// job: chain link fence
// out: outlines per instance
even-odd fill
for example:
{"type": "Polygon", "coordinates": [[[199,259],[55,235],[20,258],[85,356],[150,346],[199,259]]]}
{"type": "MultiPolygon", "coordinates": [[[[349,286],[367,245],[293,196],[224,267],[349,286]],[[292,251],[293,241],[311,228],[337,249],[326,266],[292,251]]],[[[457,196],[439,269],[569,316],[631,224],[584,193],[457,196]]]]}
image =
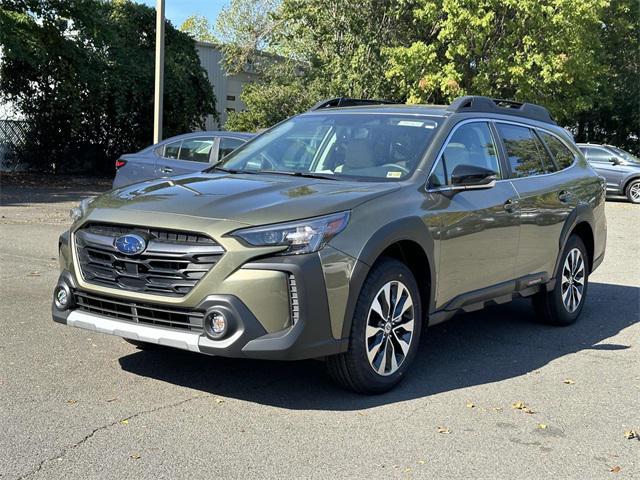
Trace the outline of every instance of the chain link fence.
{"type": "Polygon", "coordinates": [[[18,152],[26,145],[27,138],[29,134],[30,126],[28,122],[20,120],[14,120],[0,119],[0,170],[5,171],[12,171],[20,168],[20,164],[18,156],[18,152]]]}

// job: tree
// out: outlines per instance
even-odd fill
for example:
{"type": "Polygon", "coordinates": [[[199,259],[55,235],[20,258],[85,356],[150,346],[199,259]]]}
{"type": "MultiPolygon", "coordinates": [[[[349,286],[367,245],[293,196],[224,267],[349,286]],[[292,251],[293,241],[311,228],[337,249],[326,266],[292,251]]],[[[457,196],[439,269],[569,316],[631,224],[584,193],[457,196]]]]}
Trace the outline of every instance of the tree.
{"type": "Polygon", "coordinates": [[[280,120],[291,114],[304,110],[323,98],[339,96],[366,97],[385,97],[390,90],[385,75],[386,58],[383,53],[383,47],[399,45],[406,40],[404,24],[411,11],[405,2],[382,2],[378,0],[364,0],[358,3],[348,0],[234,0],[218,21],[218,30],[225,32],[226,43],[224,47],[227,64],[232,69],[240,69],[249,62],[262,73],[262,80],[250,87],[242,97],[249,111],[231,114],[227,123],[228,128],[248,127],[261,128],[272,125],[267,121],[280,120]],[[232,12],[241,5],[244,15],[232,18],[232,12]],[[270,105],[264,99],[272,99],[274,104],[270,105]]]}
{"type": "Polygon", "coordinates": [[[392,83],[396,97],[415,103],[447,103],[457,96],[468,94],[479,94],[545,104],[563,124],[593,105],[593,94],[604,69],[594,54],[599,48],[600,18],[608,0],[484,0],[476,2],[461,0],[419,0],[413,12],[415,39],[411,44],[387,49],[390,65],[385,75],[392,83]]]}
{"type": "MultiPolygon", "coordinates": [[[[6,0],[0,10],[0,42],[3,52],[0,68],[0,96],[13,102],[32,125],[28,144],[22,153],[23,159],[34,167],[59,171],[89,170],[106,172],[112,170],[113,160],[125,151],[135,151],[149,144],[152,137],[155,24],[154,9],[125,0],[102,1],[98,0],[6,0]]],[[[215,114],[215,100],[212,89],[200,64],[193,40],[167,23],[166,28],[164,137],[203,126],[207,114],[215,114]]]]}
{"type": "Polygon", "coordinates": [[[206,17],[197,15],[191,15],[181,25],[179,29],[183,32],[188,34],[197,41],[215,43],[219,43],[213,31],[213,28],[206,17]]]}
{"type": "Polygon", "coordinates": [[[640,3],[636,0],[613,0],[603,13],[600,32],[599,62],[606,68],[599,80],[597,89],[594,95],[593,107],[580,113],[571,125],[575,128],[577,140],[612,144],[640,154],[640,3]]]}

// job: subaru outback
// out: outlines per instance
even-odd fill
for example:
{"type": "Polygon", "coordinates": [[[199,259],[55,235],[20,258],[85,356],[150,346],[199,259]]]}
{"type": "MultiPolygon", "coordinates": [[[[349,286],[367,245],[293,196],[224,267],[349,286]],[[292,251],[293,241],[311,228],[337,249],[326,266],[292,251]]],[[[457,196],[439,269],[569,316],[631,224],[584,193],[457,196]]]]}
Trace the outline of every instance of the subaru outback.
{"type": "Polygon", "coordinates": [[[469,95],[446,106],[403,105],[335,98],[276,125],[237,149],[221,162],[200,173],[143,182],[119,188],[84,202],[71,212],[75,223],[59,240],[61,275],[53,293],[53,319],[59,323],[123,337],[141,348],[162,345],[217,356],[287,360],[319,358],[325,361],[329,375],[349,390],[366,393],[386,392],[404,378],[415,356],[425,327],[447,320],[460,311],[472,311],[519,297],[529,297],[540,320],[557,326],[574,323],[585,306],[589,276],[604,259],[606,231],[604,180],[591,169],[567,132],[558,126],[544,107],[469,95]]]}

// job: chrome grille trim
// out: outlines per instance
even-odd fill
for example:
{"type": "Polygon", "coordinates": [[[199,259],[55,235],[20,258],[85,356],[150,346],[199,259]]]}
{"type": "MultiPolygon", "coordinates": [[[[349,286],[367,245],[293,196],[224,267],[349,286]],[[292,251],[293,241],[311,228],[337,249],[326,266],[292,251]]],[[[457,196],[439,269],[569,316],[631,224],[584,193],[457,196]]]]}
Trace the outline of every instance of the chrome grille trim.
{"type": "Polygon", "coordinates": [[[79,291],[74,291],[74,298],[77,309],[111,318],[130,322],[199,332],[203,332],[204,312],[137,302],[97,295],[79,291]]]}
{"type": "Polygon", "coordinates": [[[219,261],[226,250],[212,239],[201,234],[115,225],[89,224],[75,232],[74,239],[80,270],[85,281],[92,284],[132,291],[169,296],[182,296],[191,291],[201,278],[219,261]],[[114,246],[115,238],[128,233],[135,233],[144,236],[147,240],[147,247],[142,253],[135,255],[126,255],[117,251],[114,246]]]}
{"type": "Polygon", "coordinates": [[[289,291],[290,311],[291,321],[294,326],[299,320],[300,310],[296,279],[294,275],[289,274],[289,291]]]}

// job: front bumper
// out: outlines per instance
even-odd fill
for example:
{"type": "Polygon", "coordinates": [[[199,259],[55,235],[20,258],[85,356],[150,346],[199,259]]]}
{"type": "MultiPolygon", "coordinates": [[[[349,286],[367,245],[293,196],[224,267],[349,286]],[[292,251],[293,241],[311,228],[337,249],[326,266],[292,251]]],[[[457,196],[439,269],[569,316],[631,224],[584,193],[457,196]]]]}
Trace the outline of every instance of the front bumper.
{"type": "MultiPolygon", "coordinates": [[[[322,357],[343,352],[347,347],[347,340],[335,339],[332,334],[323,270],[318,254],[310,254],[297,257],[277,257],[245,264],[242,268],[252,271],[260,270],[285,272],[296,279],[299,310],[294,323],[280,330],[268,332],[243,300],[234,295],[226,294],[208,295],[191,310],[206,318],[207,312],[216,311],[224,313],[229,325],[227,334],[220,339],[212,338],[206,327],[196,331],[140,323],[134,319],[123,320],[116,315],[98,313],[84,310],[72,302],[69,308],[60,310],[53,301],[52,308],[53,321],[67,325],[136,340],[212,355],[229,357],[283,360],[293,360],[322,357]]],[[[59,279],[58,286],[65,285],[73,299],[75,293],[85,293],[79,286],[72,272],[64,270],[59,279]]],[[[260,289],[262,285],[256,284],[254,289],[260,289]]],[[[115,301],[122,301],[117,297],[110,297],[115,301]]]]}

